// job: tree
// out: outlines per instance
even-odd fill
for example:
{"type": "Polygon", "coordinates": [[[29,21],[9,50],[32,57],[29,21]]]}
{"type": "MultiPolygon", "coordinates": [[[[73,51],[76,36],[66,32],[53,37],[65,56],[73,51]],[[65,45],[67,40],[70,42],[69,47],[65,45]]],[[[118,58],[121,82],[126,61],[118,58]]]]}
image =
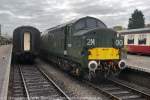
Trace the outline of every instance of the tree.
{"type": "Polygon", "coordinates": [[[140,28],[144,28],[145,26],[145,19],[143,14],[142,11],[141,11],[137,9],[133,11],[135,12],[132,13],[131,18],[129,18],[128,30],[129,29],[133,29],[140,28]]]}

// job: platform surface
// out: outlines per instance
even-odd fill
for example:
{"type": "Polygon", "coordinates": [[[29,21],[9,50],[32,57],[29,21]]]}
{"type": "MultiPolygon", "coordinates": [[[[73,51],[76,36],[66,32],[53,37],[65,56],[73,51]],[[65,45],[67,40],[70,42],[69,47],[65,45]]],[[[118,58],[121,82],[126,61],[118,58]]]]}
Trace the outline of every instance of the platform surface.
{"type": "Polygon", "coordinates": [[[136,55],[132,55],[128,54],[127,56],[127,60],[126,61],[129,68],[138,70],[150,73],[150,56],[146,56],[136,55]]]}
{"type": "Polygon", "coordinates": [[[4,46],[0,46],[0,100],[6,100],[7,98],[7,93],[9,81],[9,76],[11,61],[11,55],[12,49],[12,45],[2,45],[4,46]]]}

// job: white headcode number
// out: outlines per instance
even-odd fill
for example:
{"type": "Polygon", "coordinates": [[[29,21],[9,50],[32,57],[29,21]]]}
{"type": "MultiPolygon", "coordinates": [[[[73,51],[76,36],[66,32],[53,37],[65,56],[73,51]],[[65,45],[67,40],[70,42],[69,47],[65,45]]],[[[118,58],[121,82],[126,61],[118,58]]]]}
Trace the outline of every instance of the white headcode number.
{"type": "Polygon", "coordinates": [[[87,39],[87,45],[95,45],[95,39],[87,39]]]}
{"type": "Polygon", "coordinates": [[[123,45],[123,41],[121,40],[116,40],[115,43],[117,46],[122,46],[123,45]]]}

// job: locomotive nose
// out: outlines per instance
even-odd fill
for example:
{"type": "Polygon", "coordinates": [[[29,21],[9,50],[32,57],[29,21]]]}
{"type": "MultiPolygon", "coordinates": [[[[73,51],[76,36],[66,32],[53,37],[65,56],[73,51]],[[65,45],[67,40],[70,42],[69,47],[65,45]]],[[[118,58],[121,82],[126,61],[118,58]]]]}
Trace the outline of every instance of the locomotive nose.
{"type": "Polygon", "coordinates": [[[96,61],[91,61],[88,63],[88,67],[90,71],[95,71],[97,69],[98,65],[96,61]]]}
{"type": "Polygon", "coordinates": [[[124,60],[120,60],[122,61],[119,61],[118,65],[120,69],[122,69],[126,68],[126,62],[124,60]]]}

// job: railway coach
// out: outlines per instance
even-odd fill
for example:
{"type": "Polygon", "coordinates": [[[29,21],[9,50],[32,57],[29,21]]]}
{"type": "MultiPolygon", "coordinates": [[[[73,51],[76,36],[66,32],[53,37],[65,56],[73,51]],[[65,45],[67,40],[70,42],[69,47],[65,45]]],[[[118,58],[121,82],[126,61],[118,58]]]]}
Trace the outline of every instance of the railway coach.
{"type": "Polygon", "coordinates": [[[124,42],[128,52],[130,53],[139,54],[150,55],[150,28],[142,28],[138,29],[134,29],[119,31],[119,32],[123,37],[124,35],[124,42]]]}
{"type": "Polygon", "coordinates": [[[37,55],[38,54],[40,39],[40,31],[37,29],[31,26],[22,26],[18,27],[14,30],[13,35],[13,57],[15,61],[24,62],[22,61],[27,61],[32,62],[37,55]]]}
{"type": "Polygon", "coordinates": [[[90,79],[91,79],[97,76],[106,77],[112,75],[114,75],[124,69],[126,65],[125,61],[122,60],[121,49],[123,46],[123,38],[116,34],[118,33],[116,32],[111,29],[107,28],[107,26],[100,20],[96,18],[87,16],[79,19],[73,20],[67,23],[50,28],[43,32],[42,36],[41,37],[41,44],[40,53],[43,57],[56,63],[63,69],[66,71],[71,73],[76,76],[86,76],[90,79]]]}

